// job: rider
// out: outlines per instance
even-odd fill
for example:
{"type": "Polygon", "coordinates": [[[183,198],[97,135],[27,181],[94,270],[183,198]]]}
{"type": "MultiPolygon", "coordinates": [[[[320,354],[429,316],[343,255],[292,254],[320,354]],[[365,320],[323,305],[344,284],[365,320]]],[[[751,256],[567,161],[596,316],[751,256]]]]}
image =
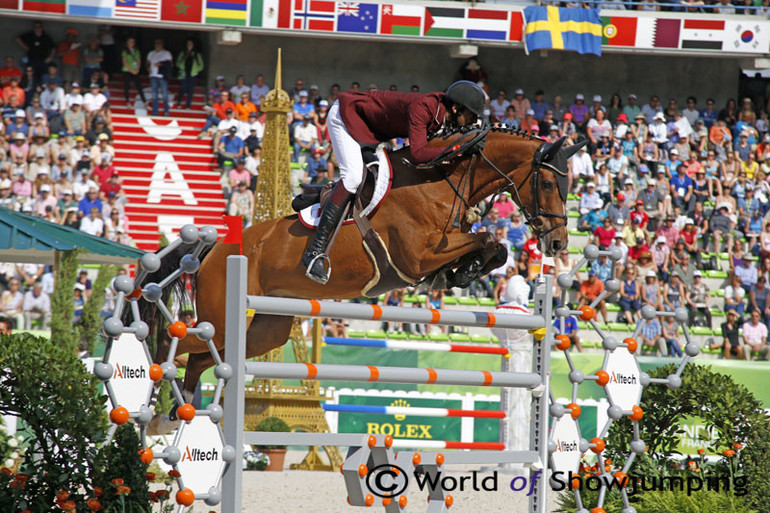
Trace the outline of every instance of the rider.
{"type": "Polygon", "coordinates": [[[306,274],[310,279],[325,284],[329,277],[324,266],[325,252],[330,236],[337,226],[347,204],[353,197],[363,179],[364,167],[377,166],[374,150],[379,143],[396,138],[409,138],[411,158],[417,164],[428,162],[438,157],[445,148],[428,148],[428,136],[445,127],[455,127],[473,124],[482,114],[485,107],[485,94],[479,86],[469,81],[459,81],[454,83],[443,93],[418,94],[389,91],[367,91],[351,90],[340,94],[338,99],[329,110],[327,120],[328,130],[340,170],[340,177],[323,209],[313,242],[302,257],[302,263],[307,269],[306,274]]]}

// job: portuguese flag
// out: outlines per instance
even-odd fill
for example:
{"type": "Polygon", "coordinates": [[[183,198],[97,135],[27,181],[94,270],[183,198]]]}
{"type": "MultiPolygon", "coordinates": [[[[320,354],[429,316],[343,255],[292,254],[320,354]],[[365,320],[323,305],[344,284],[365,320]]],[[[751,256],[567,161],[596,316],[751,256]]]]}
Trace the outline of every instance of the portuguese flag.
{"type": "Polygon", "coordinates": [[[609,46],[617,46],[632,47],[636,45],[637,22],[637,18],[633,17],[601,17],[602,21],[602,44],[609,46]]]}
{"type": "Polygon", "coordinates": [[[66,0],[23,0],[23,11],[32,11],[50,13],[66,14],[66,0]]]}

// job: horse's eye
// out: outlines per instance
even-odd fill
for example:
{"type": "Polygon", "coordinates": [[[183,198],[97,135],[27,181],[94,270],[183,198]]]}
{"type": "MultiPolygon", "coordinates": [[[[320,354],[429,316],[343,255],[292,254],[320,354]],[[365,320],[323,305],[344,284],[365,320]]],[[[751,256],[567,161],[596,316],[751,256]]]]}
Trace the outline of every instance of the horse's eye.
{"type": "Polygon", "coordinates": [[[544,181],[543,184],[543,188],[546,190],[552,190],[554,186],[553,182],[549,181],[544,181]]]}

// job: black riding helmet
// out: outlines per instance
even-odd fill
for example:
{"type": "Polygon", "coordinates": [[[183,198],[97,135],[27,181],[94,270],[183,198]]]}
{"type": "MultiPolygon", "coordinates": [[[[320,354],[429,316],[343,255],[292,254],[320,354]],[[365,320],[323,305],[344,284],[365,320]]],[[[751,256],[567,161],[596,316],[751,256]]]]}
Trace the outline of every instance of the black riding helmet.
{"type": "Polygon", "coordinates": [[[485,94],[481,87],[474,83],[466,80],[461,80],[450,85],[445,94],[448,101],[465,107],[480,118],[483,116],[486,100],[485,94]]]}

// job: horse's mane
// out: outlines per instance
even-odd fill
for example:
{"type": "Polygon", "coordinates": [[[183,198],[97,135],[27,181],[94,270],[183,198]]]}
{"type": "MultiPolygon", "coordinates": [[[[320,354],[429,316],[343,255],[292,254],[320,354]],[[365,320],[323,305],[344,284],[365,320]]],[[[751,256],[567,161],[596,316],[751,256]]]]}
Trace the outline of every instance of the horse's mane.
{"type": "MultiPolygon", "coordinates": [[[[500,126],[492,126],[490,129],[490,134],[494,132],[517,136],[526,139],[547,142],[545,139],[529,131],[525,130],[515,129],[510,127],[500,126]]],[[[437,139],[440,139],[444,140],[456,135],[462,135],[479,128],[475,125],[468,125],[466,126],[459,126],[451,127],[433,134],[429,137],[429,141],[437,139]]]]}

